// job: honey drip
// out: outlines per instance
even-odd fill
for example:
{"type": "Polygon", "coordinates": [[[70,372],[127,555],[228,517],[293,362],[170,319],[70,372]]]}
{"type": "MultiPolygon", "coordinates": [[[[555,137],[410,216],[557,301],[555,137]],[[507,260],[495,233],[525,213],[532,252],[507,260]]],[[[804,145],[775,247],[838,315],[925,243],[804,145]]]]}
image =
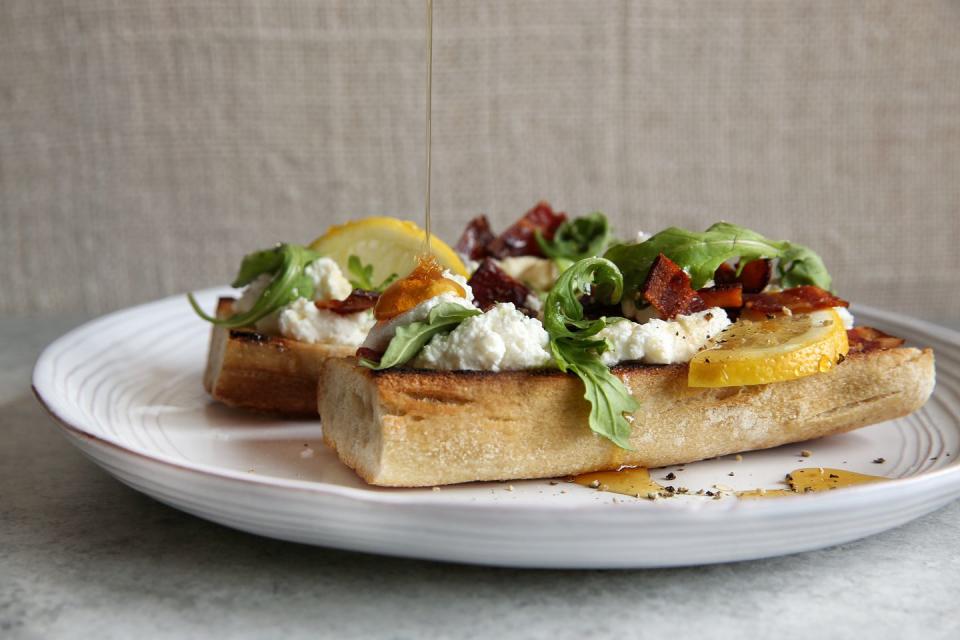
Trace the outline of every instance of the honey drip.
{"type": "Polygon", "coordinates": [[[443,268],[432,255],[418,257],[417,267],[408,276],[393,283],[381,294],[374,308],[374,316],[377,321],[388,320],[408,311],[427,299],[449,292],[461,297],[465,297],[465,291],[460,284],[443,276],[443,268]]]}
{"type": "Polygon", "coordinates": [[[433,0],[426,0],[426,98],[425,107],[426,111],[425,126],[425,230],[424,255],[431,255],[431,189],[432,157],[432,65],[433,35],[433,0]]]}
{"type": "Polygon", "coordinates": [[[642,498],[654,498],[665,488],[651,478],[649,472],[646,468],[626,468],[618,471],[605,471],[582,474],[572,478],[575,483],[600,490],[642,498]]]}
{"type": "MultiPolygon", "coordinates": [[[[849,486],[887,481],[888,478],[829,468],[813,467],[796,469],[787,474],[786,479],[789,489],[754,489],[735,492],[736,497],[744,499],[757,499],[781,497],[814,492],[823,492],[849,486]]],[[[664,487],[651,478],[646,468],[627,468],[616,471],[593,472],[576,476],[572,479],[577,484],[603,491],[650,499],[666,495],[674,495],[673,491],[666,491],[664,487]]]]}

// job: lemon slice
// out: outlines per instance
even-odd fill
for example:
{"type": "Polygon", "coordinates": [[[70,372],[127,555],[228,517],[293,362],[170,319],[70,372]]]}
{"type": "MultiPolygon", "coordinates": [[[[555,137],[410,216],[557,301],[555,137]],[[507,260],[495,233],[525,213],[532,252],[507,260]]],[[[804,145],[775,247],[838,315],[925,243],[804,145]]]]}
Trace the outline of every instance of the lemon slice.
{"type": "MultiPolygon", "coordinates": [[[[363,264],[373,266],[372,280],[380,281],[394,273],[401,277],[408,275],[417,265],[416,257],[424,252],[425,231],[412,222],[389,217],[371,217],[332,227],[310,244],[310,248],[334,260],[346,274],[348,270],[348,258],[355,254],[363,264]]],[[[469,276],[466,267],[453,249],[431,233],[431,251],[443,267],[458,275],[469,276]]]]}
{"type": "Polygon", "coordinates": [[[794,379],[831,370],[849,350],[846,332],[840,317],[832,308],[811,313],[777,317],[760,321],[738,321],[717,336],[706,350],[700,352],[690,361],[688,383],[692,387],[720,387],[763,384],[794,379]]]}

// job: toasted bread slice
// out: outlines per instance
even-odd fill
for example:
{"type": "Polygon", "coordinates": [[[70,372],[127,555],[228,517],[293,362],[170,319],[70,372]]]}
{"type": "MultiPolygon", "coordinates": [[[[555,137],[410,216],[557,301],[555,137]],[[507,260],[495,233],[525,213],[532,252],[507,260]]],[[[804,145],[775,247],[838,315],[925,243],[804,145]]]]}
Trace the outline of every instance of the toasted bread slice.
{"type": "Polygon", "coordinates": [[[898,348],[852,354],[831,372],[767,385],[712,389],[687,387],[687,365],[654,366],[627,364],[612,369],[642,406],[633,416],[632,451],[620,449],[588,428],[588,408],[579,379],[556,371],[483,372],[403,370],[372,371],[357,365],[354,359],[327,360],[320,379],[319,408],[324,417],[323,440],[367,482],[375,485],[417,487],[474,481],[553,477],[618,468],[623,465],[656,467],[689,462],[737,452],[767,448],[848,431],[869,424],[903,416],[921,407],[934,387],[934,357],[929,349],[898,348]]]}
{"type": "MultiPolygon", "coordinates": [[[[207,364],[203,384],[213,398],[230,406],[293,417],[317,417],[317,388],[320,369],[327,359],[352,355],[356,351],[353,347],[329,344],[311,344],[275,336],[269,336],[248,328],[232,329],[213,326],[207,364]]],[[[217,318],[229,317],[232,312],[233,299],[221,298],[218,303],[217,318]]]]}

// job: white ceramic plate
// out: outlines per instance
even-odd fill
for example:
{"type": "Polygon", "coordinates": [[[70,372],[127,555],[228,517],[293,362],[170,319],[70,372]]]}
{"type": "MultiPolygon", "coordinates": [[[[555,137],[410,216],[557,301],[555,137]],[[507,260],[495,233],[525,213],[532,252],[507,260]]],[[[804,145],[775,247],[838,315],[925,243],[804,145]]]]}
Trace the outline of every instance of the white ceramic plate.
{"type": "MultiPolygon", "coordinates": [[[[763,500],[687,498],[651,501],[601,492],[565,482],[477,483],[439,489],[381,489],[367,486],[322,446],[320,422],[275,420],[228,409],[210,401],[201,387],[209,327],[192,313],[184,297],[174,297],[111,314],[74,330],[47,347],[36,365],[33,382],[37,394],[73,444],[121,481],[176,508],[231,527],[281,539],[379,553],[473,563],[531,567],[623,568],[685,565],[751,559],[820,548],[867,536],[899,525],[940,507],[960,495],[960,333],[902,316],[861,307],[854,309],[859,323],[875,326],[936,351],[938,385],[924,409],[909,417],[819,441],[746,454],[740,462],[731,457],[651,472],[656,480],[672,469],[679,477],[675,482],[694,490],[720,483],[734,489],[777,488],[787,471],[804,466],[837,467],[896,479],[890,482],[822,493],[763,500]],[[810,459],[797,456],[803,448],[814,452],[810,459]]],[[[221,290],[210,290],[199,298],[209,308],[221,290]]]]}

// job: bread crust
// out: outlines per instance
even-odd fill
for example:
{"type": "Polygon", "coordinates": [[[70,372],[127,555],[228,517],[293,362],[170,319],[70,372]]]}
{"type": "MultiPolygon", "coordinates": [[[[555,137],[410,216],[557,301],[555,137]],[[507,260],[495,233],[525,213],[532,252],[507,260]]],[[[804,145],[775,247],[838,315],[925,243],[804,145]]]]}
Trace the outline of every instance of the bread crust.
{"type": "Polygon", "coordinates": [[[641,404],[633,417],[632,451],[623,450],[588,429],[588,408],[579,379],[557,371],[478,372],[395,369],[378,372],[358,366],[354,358],[326,360],[319,381],[319,412],[324,415],[323,438],[344,462],[370,484],[403,487],[429,486],[474,481],[553,477],[631,466],[659,467],[823,437],[908,414],[923,405],[934,387],[934,356],[930,349],[901,348],[853,354],[830,372],[767,385],[709,389],[687,387],[687,365],[621,365],[612,369],[641,404]]]}
{"type": "MultiPolygon", "coordinates": [[[[352,355],[356,349],[348,346],[331,344],[311,344],[276,336],[269,336],[248,328],[232,329],[214,326],[212,330],[203,386],[213,398],[227,405],[255,411],[275,414],[287,417],[317,417],[317,399],[318,381],[322,365],[328,359],[352,355]]],[[[217,318],[229,317],[234,299],[222,298],[218,301],[217,318]]]]}

